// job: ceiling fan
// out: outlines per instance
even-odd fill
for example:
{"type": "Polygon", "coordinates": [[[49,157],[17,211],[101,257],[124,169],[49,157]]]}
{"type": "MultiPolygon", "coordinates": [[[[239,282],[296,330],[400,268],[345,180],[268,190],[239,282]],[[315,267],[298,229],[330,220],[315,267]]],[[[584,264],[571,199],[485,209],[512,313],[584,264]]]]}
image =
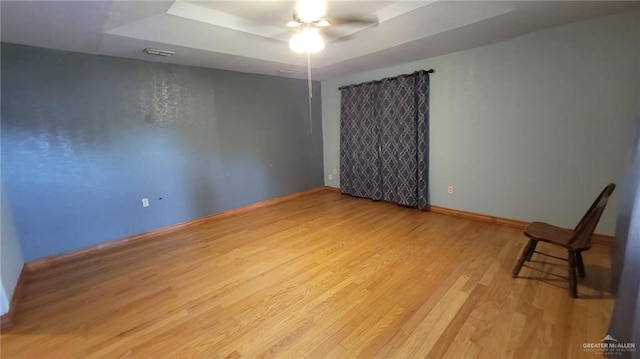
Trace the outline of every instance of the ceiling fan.
{"type": "MultiPolygon", "coordinates": [[[[325,17],[327,9],[326,0],[298,0],[293,13],[292,19],[286,23],[287,27],[298,30],[291,38],[289,45],[292,50],[299,53],[316,53],[324,49],[325,43],[323,38],[318,31],[323,29],[326,37],[328,35],[325,29],[340,25],[356,24],[362,26],[378,25],[378,19],[366,18],[357,18],[345,17],[329,19],[325,17]]],[[[335,38],[340,38],[337,36],[329,36],[335,38]]]]}
{"type": "Polygon", "coordinates": [[[322,0],[299,0],[293,13],[291,21],[287,22],[286,26],[290,28],[297,28],[301,30],[293,35],[289,43],[290,48],[294,51],[300,53],[315,53],[321,51],[325,46],[323,38],[319,34],[318,29],[332,26],[331,22],[323,17],[326,12],[326,3],[322,0]]]}
{"type": "Polygon", "coordinates": [[[352,18],[333,18],[330,20],[325,17],[327,9],[326,0],[298,0],[293,13],[292,19],[286,23],[287,27],[297,30],[291,38],[289,42],[289,46],[294,52],[307,54],[307,66],[309,101],[310,126],[312,126],[312,87],[311,64],[311,54],[323,50],[325,46],[325,41],[318,31],[335,25],[350,24],[357,24],[362,26],[377,25],[378,19],[352,18]]]}

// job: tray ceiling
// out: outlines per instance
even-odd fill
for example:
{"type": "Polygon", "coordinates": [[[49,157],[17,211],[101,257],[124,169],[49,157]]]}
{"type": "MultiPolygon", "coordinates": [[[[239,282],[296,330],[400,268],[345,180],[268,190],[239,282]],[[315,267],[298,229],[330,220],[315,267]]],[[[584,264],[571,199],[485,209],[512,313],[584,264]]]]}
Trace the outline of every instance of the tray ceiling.
{"type": "MultiPolygon", "coordinates": [[[[180,0],[176,1],[1,1],[1,39],[5,42],[87,53],[290,77],[305,78],[306,56],[294,53],[288,48],[288,41],[293,32],[285,26],[295,6],[293,1],[213,1],[180,0]],[[175,52],[173,57],[157,57],[141,52],[147,46],[175,52]]],[[[595,1],[438,1],[328,1],[327,17],[378,17],[378,26],[342,25],[329,29],[331,37],[326,37],[326,49],[312,57],[314,78],[321,80],[463,50],[507,39],[536,30],[639,7],[639,2],[595,1]]]]}

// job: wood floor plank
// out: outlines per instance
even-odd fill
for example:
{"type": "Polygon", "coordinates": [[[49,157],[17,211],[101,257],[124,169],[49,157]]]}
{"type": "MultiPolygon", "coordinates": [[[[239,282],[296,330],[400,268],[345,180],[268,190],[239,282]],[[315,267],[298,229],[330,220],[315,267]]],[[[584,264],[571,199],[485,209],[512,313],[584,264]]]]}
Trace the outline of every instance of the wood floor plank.
{"type": "MultiPolygon", "coordinates": [[[[579,281],[579,300],[568,297],[566,262],[538,254],[522,269],[520,278],[510,278],[511,268],[527,241],[517,229],[340,195],[333,191],[319,191],[274,205],[198,223],[123,247],[30,274],[24,288],[24,296],[14,316],[14,326],[0,333],[3,358],[163,358],[190,357],[223,358],[536,358],[585,357],[581,343],[599,341],[606,333],[613,302],[609,289],[610,250],[597,245],[584,254],[587,278],[579,281]]],[[[537,250],[557,256],[567,256],[561,249],[541,244],[537,250]]]]}

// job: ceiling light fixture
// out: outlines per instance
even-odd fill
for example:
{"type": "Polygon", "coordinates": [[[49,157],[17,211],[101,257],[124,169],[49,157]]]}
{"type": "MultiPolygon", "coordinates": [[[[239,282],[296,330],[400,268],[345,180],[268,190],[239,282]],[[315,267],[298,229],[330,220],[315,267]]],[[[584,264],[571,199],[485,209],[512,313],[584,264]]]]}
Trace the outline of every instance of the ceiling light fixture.
{"type": "Polygon", "coordinates": [[[325,45],[323,38],[321,37],[316,28],[308,27],[304,27],[302,31],[293,35],[290,40],[289,45],[292,50],[298,53],[316,53],[324,49],[325,45]]]}
{"type": "Polygon", "coordinates": [[[296,7],[296,14],[300,20],[306,23],[311,23],[317,21],[325,15],[326,11],[326,4],[324,0],[299,0],[296,7]]]}
{"type": "Polygon", "coordinates": [[[318,27],[327,27],[332,26],[330,22],[323,18],[326,12],[326,4],[325,0],[298,0],[293,16],[293,20],[287,23],[287,27],[294,28],[301,28],[301,30],[292,36],[289,42],[289,46],[294,52],[301,53],[306,53],[307,61],[307,68],[309,116],[310,131],[313,133],[312,88],[312,79],[311,54],[316,53],[324,49],[325,45],[324,41],[318,31],[318,27]]]}

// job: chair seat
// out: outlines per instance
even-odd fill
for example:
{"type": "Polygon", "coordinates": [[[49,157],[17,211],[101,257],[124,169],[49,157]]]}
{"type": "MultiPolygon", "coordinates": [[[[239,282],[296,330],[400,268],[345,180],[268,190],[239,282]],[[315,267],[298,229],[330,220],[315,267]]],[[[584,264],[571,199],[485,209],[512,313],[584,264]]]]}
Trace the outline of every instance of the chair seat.
{"type": "Polygon", "coordinates": [[[539,241],[548,242],[568,248],[573,248],[569,243],[575,231],[572,230],[556,226],[541,222],[533,222],[527,226],[524,232],[526,236],[539,241]]]}

